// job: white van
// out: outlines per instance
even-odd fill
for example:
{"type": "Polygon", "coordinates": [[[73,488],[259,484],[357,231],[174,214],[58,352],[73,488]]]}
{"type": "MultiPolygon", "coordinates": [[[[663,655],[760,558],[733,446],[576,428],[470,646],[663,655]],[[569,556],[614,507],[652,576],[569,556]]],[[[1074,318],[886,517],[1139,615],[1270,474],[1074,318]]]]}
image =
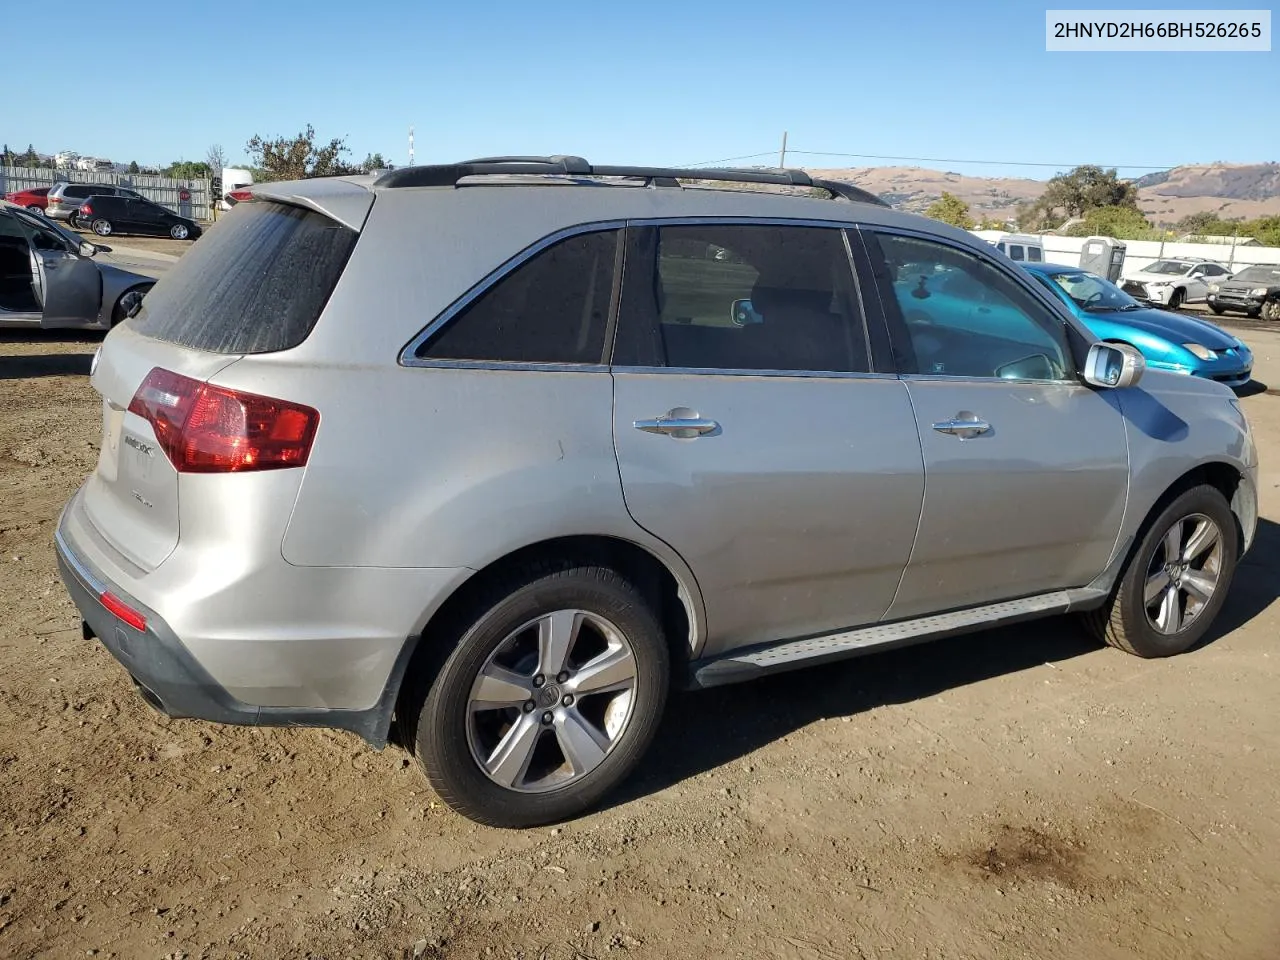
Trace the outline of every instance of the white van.
{"type": "Polygon", "coordinates": [[[1037,262],[1044,262],[1044,249],[1040,237],[1033,235],[1006,234],[998,239],[994,244],[1000,251],[1014,261],[1037,262]]]}
{"type": "Polygon", "coordinates": [[[222,171],[222,196],[218,198],[219,202],[219,208],[223,210],[230,210],[233,205],[238,202],[238,198],[230,196],[233,192],[253,185],[254,181],[252,173],[249,169],[225,167],[222,171]]]}

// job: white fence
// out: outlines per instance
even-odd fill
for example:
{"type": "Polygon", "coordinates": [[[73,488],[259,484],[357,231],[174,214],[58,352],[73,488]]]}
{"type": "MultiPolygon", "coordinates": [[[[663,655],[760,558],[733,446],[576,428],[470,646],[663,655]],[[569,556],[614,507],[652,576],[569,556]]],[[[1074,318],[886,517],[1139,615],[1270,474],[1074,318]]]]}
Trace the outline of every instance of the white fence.
{"type": "Polygon", "coordinates": [[[56,170],[43,168],[13,167],[0,165],[0,194],[41,187],[51,187],[60,182],[93,183],[127,187],[182,216],[197,220],[211,219],[210,202],[210,181],[206,179],[182,180],[142,174],[124,174],[101,171],[56,170]]]}
{"type": "MultiPolygon", "coordinates": [[[[1280,265],[1280,248],[1224,244],[1188,243],[1153,241],[1123,241],[1126,245],[1124,268],[1126,272],[1139,270],[1161,258],[1202,258],[1220,262],[1235,272],[1252,265],[1280,265]]],[[[1087,238],[1040,235],[1046,262],[1078,267],[1081,252],[1087,238]]],[[[990,242],[1006,235],[1005,231],[980,230],[971,232],[990,242]]]]}

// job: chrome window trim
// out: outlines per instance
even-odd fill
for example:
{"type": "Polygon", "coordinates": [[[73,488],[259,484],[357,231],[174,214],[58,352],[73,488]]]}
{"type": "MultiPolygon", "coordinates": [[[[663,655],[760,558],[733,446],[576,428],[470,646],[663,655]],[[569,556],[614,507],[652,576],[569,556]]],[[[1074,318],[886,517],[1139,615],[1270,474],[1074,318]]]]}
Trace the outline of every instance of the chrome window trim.
{"type": "Polygon", "coordinates": [[[95,576],[85,563],[77,556],[65,539],[62,531],[59,527],[55,532],[55,543],[65,560],[86,587],[96,593],[99,597],[103,594],[109,592],[108,586],[95,576]]]}
{"type": "Polygon", "coordinates": [[[915,374],[901,374],[900,379],[911,382],[918,381],[943,381],[951,383],[962,382],[985,383],[999,383],[1015,385],[1059,385],[1074,386],[1089,390],[1078,378],[1053,379],[986,377],[970,375],[957,375],[926,373],[915,374]]]}
{"type": "Polygon", "coordinates": [[[580,224],[558,230],[541,238],[501,264],[460,296],[408,342],[399,353],[398,364],[405,367],[430,367],[445,366],[475,369],[542,370],[559,368],[578,371],[608,369],[598,361],[581,364],[554,362],[441,359],[417,358],[416,351],[452,319],[518,268],[551,246],[563,240],[584,234],[626,229],[626,220],[614,219],[580,224]]]}

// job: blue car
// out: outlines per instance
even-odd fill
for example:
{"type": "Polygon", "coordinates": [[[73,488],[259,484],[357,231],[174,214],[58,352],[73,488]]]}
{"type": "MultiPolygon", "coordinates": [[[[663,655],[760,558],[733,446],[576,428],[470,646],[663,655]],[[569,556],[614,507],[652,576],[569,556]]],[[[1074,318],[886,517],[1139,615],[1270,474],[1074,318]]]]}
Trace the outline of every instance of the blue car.
{"type": "Polygon", "coordinates": [[[1250,381],[1253,362],[1252,353],[1246,345],[1214,324],[1195,318],[1145,306],[1105,279],[1076,267],[1022,261],[1021,266],[1063,303],[1102,340],[1128,343],[1140,350],[1150,367],[1211,379],[1231,387],[1241,387],[1250,381]]]}

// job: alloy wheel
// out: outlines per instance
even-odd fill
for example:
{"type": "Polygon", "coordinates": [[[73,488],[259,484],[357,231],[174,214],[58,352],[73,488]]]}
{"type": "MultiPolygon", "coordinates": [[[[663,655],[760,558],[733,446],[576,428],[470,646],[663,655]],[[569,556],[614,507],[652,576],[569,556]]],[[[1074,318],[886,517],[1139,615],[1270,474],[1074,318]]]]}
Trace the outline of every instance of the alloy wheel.
{"type": "Polygon", "coordinates": [[[1162,538],[1149,563],[1143,591],[1143,602],[1148,624],[1160,634],[1173,635],[1187,629],[1207,607],[1217,588],[1223,571],[1223,538],[1217,522],[1197,512],[1174,522],[1162,538]]]}
{"type": "Polygon", "coordinates": [[[489,656],[473,682],[467,704],[467,739],[473,759],[491,781],[516,792],[537,793],[560,788],[585,776],[597,768],[621,740],[632,716],[638,669],[634,651],[622,632],[605,618],[583,610],[565,609],[542,615],[508,634],[489,656]]]}

